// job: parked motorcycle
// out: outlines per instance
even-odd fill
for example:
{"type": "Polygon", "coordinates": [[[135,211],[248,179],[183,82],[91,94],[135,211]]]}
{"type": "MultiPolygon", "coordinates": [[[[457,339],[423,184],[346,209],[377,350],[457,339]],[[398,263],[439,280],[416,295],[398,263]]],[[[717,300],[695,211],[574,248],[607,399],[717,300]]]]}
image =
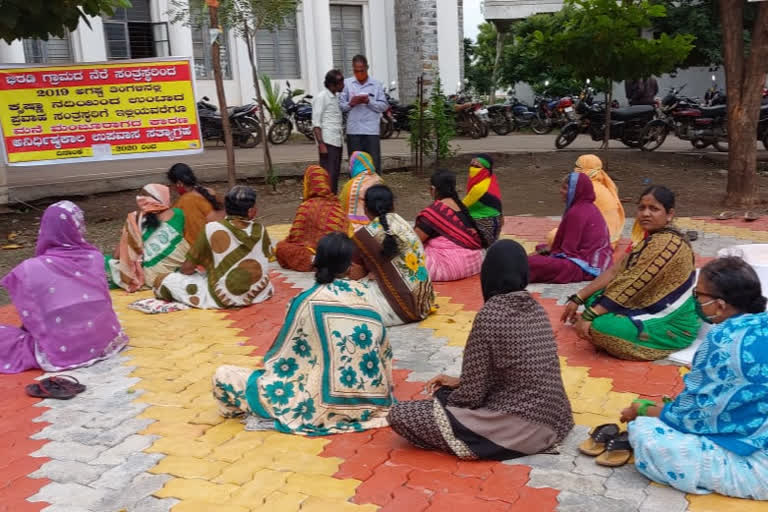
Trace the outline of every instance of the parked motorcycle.
{"type": "Polygon", "coordinates": [[[574,113],[574,103],[572,97],[566,95],[566,97],[554,99],[542,97],[536,97],[534,104],[535,116],[532,120],[531,127],[534,132],[538,134],[545,134],[549,133],[555,128],[564,126],[572,120],[569,115],[574,113]]]}
{"type": "Polygon", "coordinates": [[[395,131],[398,137],[401,131],[410,131],[410,117],[413,111],[416,108],[414,104],[404,105],[400,104],[399,101],[393,98],[390,93],[396,90],[396,83],[392,82],[391,86],[385,93],[389,106],[388,110],[382,115],[381,126],[381,133],[380,138],[385,139],[391,137],[395,131]]]}
{"type": "Polygon", "coordinates": [[[498,135],[506,135],[515,129],[516,125],[512,106],[507,104],[495,104],[487,107],[490,128],[498,135]]]}
{"type": "MultiPolygon", "coordinates": [[[[253,148],[261,142],[261,133],[257,119],[258,107],[255,103],[241,106],[228,108],[229,120],[234,144],[243,148],[253,148]]],[[[222,119],[217,106],[212,104],[206,95],[196,104],[200,120],[203,139],[208,140],[224,141],[222,119]]]]}
{"type": "Polygon", "coordinates": [[[509,91],[506,104],[511,107],[514,120],[514,129],[519,129],[525,127],[531,126],[536,117],[536,113],[527,104],[520,102],[514,94],[514,91],[509,91]]]}
{"type": "Polygon", "coordinates": [[[670,91],[662,100],[658,110],[658,118],[649,123],[646,127],[642,136],[643,143],[642,149],[646,151],[653,151],[662,145],[671,132],[680,139],[690,141],[694,147],[700,149],[712,144],[719,151],[728,152],[727,115],[727,106],[723,104],[709,107],[699,105],[695,100],[681,95],[685,85],[679,88],[672,87],[670,91]]]}
{"type": "Polygon", "coordinates": [[[268,138],[271,143],[277,145],[285,143],[290,137],[295,123],[297,130],[310,140],[314,141],[314,134],[312,124],[312,106],[310,101],[313,97],[310,95],[305,95],[298,102],[294,101],[295,94],[291,88],[290,82],[286,80],[286,88],[285,97],[282,102],[283,112],[283,117],[273,122],[268,134],[268,138]]]}
{"type": "MultiPolygon", "coordinates": [[[[604,104],[596,104],[593,100],[593,91],[588,87],[581,96],[575,107],[576,120],[570,122],[563,127],[555,142],[556,149],[563,149],[572,143],[580,133],[588,133],[594,141],[600,141],[604,139],[606,116],[606,110],[604,104]]],[[[646,125],[655,118],[655,110],[653,106],[647,105],[633,106],[611,110],[610,139],[619,140],[629,147],[640,147],[643,140],[642,138],[646,125]]]]}

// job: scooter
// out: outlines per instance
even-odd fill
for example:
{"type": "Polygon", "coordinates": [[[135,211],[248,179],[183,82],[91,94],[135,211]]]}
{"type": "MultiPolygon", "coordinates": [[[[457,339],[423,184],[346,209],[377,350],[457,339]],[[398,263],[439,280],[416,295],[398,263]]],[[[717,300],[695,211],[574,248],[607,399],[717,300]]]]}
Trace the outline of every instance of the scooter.
{"type": "MultiPolygon", "coordinates": [[[[228,108],[229,119],[234,143],[238,146],[244,148],[253,148],[261,142],[261,131],[257,120],[258,107],[255,103],[241,106],[228,108]]],[[[224,138],[222,119],[217,106],[212,104],[207,96],[203,96],[201,100],[197,102],[197,108],[204,140],[214,140],[223,142],[224,138]]]]}
{"type": "Polygon", "coordinates": [[[310,100],[314,97],[310,95],[304,95],[302,99],[297,102],[294,101],[294,92],[292,91],[290,82],[286,80],[286,88],[285,97],[282,102],[284,116],[273,123],[269,130],[268,139],[273,144],[282,144],[289,139],[295,122],[297,130],[310,140],[314,141],[314,136],[312,124],[312,106],[310,100]]]}

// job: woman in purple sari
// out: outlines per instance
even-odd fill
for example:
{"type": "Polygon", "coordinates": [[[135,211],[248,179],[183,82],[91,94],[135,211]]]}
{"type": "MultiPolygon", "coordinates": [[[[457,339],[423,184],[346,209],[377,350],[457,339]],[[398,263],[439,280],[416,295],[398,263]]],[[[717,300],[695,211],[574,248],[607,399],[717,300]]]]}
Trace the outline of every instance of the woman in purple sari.
{"type": "Polygon", "coordinates": [[[560,192],[566,204],[566,209],[551,247],[543,245],[537,247],[537,254],[529,255],[530,283],[567,283],[592,280],[609,267],[612,261],[613,252],[608,228],[600,211],[594,204],[595,194],[592,183],[588,176],[582,173],[572,172],[564,179],[560,192]]]}
{"type": "Polygon", "coordinates": [[[0,281],[8,291],[23,324],[21,328],[0,324],[0,373],[17,373],[31,369],[58,371],[89,365],[111,356],[121,350],[128,341],[113,310],[107,284],[102,255],[95,247],[86,242],[84,216],[82,210],[72,202],[62,201],[48,207],[42,217],[35,256],[22,262],[0,281]]]}

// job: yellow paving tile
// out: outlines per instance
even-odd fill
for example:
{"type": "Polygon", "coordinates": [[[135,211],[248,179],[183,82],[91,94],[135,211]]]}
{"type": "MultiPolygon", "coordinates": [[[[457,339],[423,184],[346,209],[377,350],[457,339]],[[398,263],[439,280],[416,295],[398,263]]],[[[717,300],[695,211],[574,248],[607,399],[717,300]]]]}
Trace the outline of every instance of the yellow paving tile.
{"type": "Polygon", "coordinates": [[[188,422],[197,416],[197,412],[193,410],[178,407],[160,406],[151,406],[142,412],[139,417],[144,418],[151,418],[159,421],[187,423],[188,422]]]}
{"type": "Polygon", "coordinates": [[[290,453],[283,457],[275,457],[273,462],[270,464],[270,468],[280,471],[292,471],[297,473],[312,474],[331,476],[337,472],[339,466],[344,460],[334,457],[319,457],[303,453],[290,453]]]}
{"type": "Polygon", "coordinates": [[[253,480],[255,473],[263,469],[269,469],[267,468],[273,461],[273,457],[268,454],[254,453],[256,454],[246,455],[240,460],[231,464],[218,476],[214,480],[214,482],[221,483],[228,483],[238,485],[242,485],[253,480]]]}
{"type": "Polygon", "coordinates": [[[189,479],[175,478],[167,482],[164,487],[153,494],[157,497],[162,498],[172,497],[183,500],[188,500],[205,501],[215,503],[220,503],[227,502],[231,494],[237,490],[237,486],[229,484],[216,484],[198,479],[189,479]]]}
{"type": "Polygon", "coordinates": [[[329,499],[345,499],[354,495],[356,487],[362,482],[354,479],[341,480],[330,477],[318,475],[292,474],[288,479],[283,491],[297,492],[311,496],[329,499]]]}
{"type": "Polygon", "coordinates": [[[211,480],[220,474],[228,465],[226,462],[202,459],[190,456],[184,456],[168,455],[163,459],[154,467],[148,471],[155,474],[169,474],[182,478],[211,480]]]}
{"type": "Polygon", "coordinates": [[[193,424],[216,425],[222,423],[225,419],[218,413],[217,409],[212,408],[198,413],[196,417],[189,422],[193,424]]]}
{"type": "Polygon", "coordinates": [[[213,427],[204,424],[196,425],[187,423],[169,422],[159,421],[150,425],[140,433],[148,435],[157,435],[165,437],[171,437],[175,436],[186,437],[190,439],[194,439],[204,434],[206,430],[213,427]]]}
{"type": "MultiPolygon", "coordinates": [[[[194,397],[187,397],[182,393],[172,393],[163,391],[155,392],[149,390],[141,396],[141,402],[159,406],[174,407],[182,407],[188,403],[194,397]]],[[[140,386],[136,386],[137,390],[141,388],[140,386]]]]}
{"type": "Polygon", "coordinates": [[[255,435],[238,438],[233,438],[216,447],[211,456],[212,459],[221,460],[228,462],[233,462],[242,458],[245,453],[249,452],[262,445],[263,439],[255,435]]]}
{"type": "Polygon", "coordinates": [[[308,496],[298,493],[288,493],[277,491],[267,496],[267,497],[263,505],[252,509],[255,512],[289,512],[298,511],[300,508],[302,503],[308,499],[308,496]]]}
{"type": "Polygon", "coordinates": [[[175,380],[169,380],[158,378],[145,378],[138,384],[131,389],[142,389],[154,392],[163,392],[176,393],[184,390],[187,384],[183,382],[175,380]]]}
{"type": "Polygon", "coordinates": [[[188,501],[182,501],[171,508],[171,512],[249,512],[249,507],[227,504],[224,505],[201,501],[193,500],[188,501]]]}
{"type": "Polygon", "coordinates": [[[710,494],[706,495],[688,495],[686,496],[690,503],[688,510],[691,512],[766,512],[768,509],[768,503],[759,501],[731,498],[716,494],[710,494]]]}
{"type": "Polygon", "coordinates": [[[294,476],[290,473],[274,471],[268,469],[264,469],[256,472],[253,476],[253,480],[241,486],[238,490],[234,492],[229,500],[230,503],[252,507],[257,505],[261,505],[268,496],[284,486],[287,480],[294,476]]]}
{"type": "Polygon", "coordinates": [[[370,504],[360,505],[347,502],[341,502],[333,500],[329,500],[311,496],[301,505],[301,512],[373,512],[377,511],[379,507],[370,504]]]}
{"type": "Polygon", "coordinates": [[[233,438],[237,434],[243,432],[244,427],[240,419],[228,419],[221,423],[209,428],[200,440],[218,446],[233,438]]]}
{"type": "Polygon", "coordinates": [[[264,444],[261,450],[271,453],[289,452],[296,453],[302,453],[312,455],[317,455],[322,452],[324,446],[331,440],[316,438],[306,437],[284,434],[275,434],[269,438],[268,442],[264,444]]]}
{"type": "Polygon", "coordinates": [[[199,458],[205,457],[212,452],[212,446],[205,443],[193,440],[186,437],[164,437],[155,441],[152,446],[144,451],[151,453],[161,453],[169,455],[198,457],[199,458]]]}

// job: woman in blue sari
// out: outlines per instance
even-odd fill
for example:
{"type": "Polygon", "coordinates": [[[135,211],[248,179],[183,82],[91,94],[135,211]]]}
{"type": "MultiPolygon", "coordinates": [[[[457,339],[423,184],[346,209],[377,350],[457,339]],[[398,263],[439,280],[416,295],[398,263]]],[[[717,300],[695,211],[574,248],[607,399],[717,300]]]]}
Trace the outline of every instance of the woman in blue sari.
{"type": "Polygon", "coordinates": [[[228,418],[245,414],[255,417],[247,424],[254,429],[274,429],[282,432],[306,435],[325,435],[388,426],[387,413],[394,402],[391,366],[392,352],[381,316],[367,301],[368,289],[367,284],[346,279],[356,245],[345,234],[337,232],[326,235],[318,243],[314,264],[316,269],[316,285],[292,299],[283,327],[264,359],[263,368],[256,370],[234,366],[221,366],[213,376],[213,393],[219,405],[219,413],[228,418]]]}
{"type": "Polygon", "coordinates": [[[649,478],[688,493],[703,494],[714,492],[734,497],[768,501],[768,357],[768,315],[759,280],[754,270],[740,258],[730,257],[716,260],[701,268],[699,280],[694,291],[699,316],[706,322],[716,324],[696,353],[691,371],[684,379],[685,387],[675,400],[661,406],[645,400],[638,400],[622,412],[622,421],[629,421],[629,441],[633,449],[637,469],[649,478]]]}

